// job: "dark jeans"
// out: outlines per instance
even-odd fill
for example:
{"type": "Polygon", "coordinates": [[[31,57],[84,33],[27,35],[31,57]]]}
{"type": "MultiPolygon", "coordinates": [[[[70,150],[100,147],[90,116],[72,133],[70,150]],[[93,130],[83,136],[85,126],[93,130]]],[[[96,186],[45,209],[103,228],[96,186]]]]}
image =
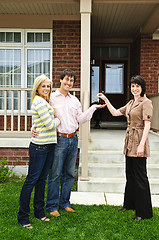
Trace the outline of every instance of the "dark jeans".
{"type": "Polygon", "coordinates": [[[146,157],[130,157],[126,156],[126,183],[124,201],[124,208],[129,209],[135,210],[136,212],[136,216],[142,217],[143,219],[146,218],[150,218],[153,216],[152,212],[152,208],[150,190],[146,167],[146,157]]]}
{"type": "Polygon", "coordinates": [[[44,209],[44,198],[45,184],[47,176],[49,172],[49,170],[53,161],[54,152],[54,148],[55,144],[38,145],[36,144],[30,143],[29,150],[29,167],[28,174],[25,181],[21,191],[20,200],[20,206],[18,214],[18,222],[23,225],[29,224],[29,218],[30,206],[29,208],[31,194],[34,186],[35,186],[34,201],[34,213],[35,217],[39,218],[43,218],[45,216],[44,209]]]}

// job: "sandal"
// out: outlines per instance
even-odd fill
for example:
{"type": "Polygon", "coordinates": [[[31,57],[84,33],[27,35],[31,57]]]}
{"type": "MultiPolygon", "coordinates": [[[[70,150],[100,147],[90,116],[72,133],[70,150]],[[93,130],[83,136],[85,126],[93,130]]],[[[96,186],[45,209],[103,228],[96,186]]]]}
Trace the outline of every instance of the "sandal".
{"type": "Polygon", "coordinates": [[[34,227],[30,224],[26,224],[28,225],[23,225],[21,226],[28,229],[32,229],[34,227]]]}
{"type": "Polygon", "coordinates": [[[45,216],[45,217],[39,219],[42,221],[47,222],[51,220],[49,218],[45,216]]]}

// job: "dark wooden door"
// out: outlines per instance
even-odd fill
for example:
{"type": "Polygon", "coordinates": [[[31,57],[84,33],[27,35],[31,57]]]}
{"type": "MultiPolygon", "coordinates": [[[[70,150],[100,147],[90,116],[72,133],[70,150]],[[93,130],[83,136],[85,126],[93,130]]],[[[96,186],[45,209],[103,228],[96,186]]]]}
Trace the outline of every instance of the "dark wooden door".
{"type": "MultiPolygon", "coordinates": [[[[113,106],[117,109],[125,105],[127,102],[128,80],[127,82],[127,61],[102,61],[102,69],[100,83],[100,92],[103,92],[109,100],[113,106]]],[[[115,121],[126,121],[125,117],[121,116],[122,117],[113,117],[110,113],[106,106],[101,112],[101,121],[110,121],[108,122],[115,121]]]]}

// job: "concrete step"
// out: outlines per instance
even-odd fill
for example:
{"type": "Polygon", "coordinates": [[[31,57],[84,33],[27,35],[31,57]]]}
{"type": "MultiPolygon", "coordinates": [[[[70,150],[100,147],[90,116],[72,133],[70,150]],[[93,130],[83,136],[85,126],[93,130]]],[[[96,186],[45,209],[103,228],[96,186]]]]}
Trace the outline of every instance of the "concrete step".
{"type": "Polygon", "coordinates": [[[150,152],[150,156],[151,157],[147,158],[147,162],[153,164],[159,164],[159,149],[158,151],[156,150],[151,150],[150,152]]]}
{"type": "MultiPolygon", "coordinates": [[[[116,163],[111,164],[97,163],[89,163],[88,166],[88,175],[89,177],[100,178],[112,178],[114,175],[116,178],[120,178],[125,177],[125,163],[120,163],[122,164],[116,163]]],[[[154,178],[158,178],[159,176],[159,164],[147,164],[147,171],[148,177],[153,179],[154,178]]],[[[81,167],[81,163],[79,166],[79,174],[80,176],[81,167]]]]}
{"type": "MultiPolygon", "coordinates": [[[[89,151],[95,150],[100,151],[98,150],[106,151],[104,150],[111,151],[123,151],[124,147],[124,143],[123,139],[118,139],[114,140],[110,139],[109,141],[97,140],[89,141],[88,148],[89,151]]],[[[159,151],[159,141],[157,142],[152,142],[151,140],[150,146],[150,150],[153,151],[159,151]]]]}
{"type": "Polygon", "coordinates": [[[124,146],[124,140],[117,140],[119,139],[115,140],[116,139],[112,140],[114,139],[104,140],[106,141],[102,140],[94,139],[96,140],[90,141],[89,140],[88,149],[89,150],[109,150],[107,151],[116,150],[122,150],[124,146]]]}
{"type": "MultiPolygon", "coordinates": [[[[116,193],[124,193],[125,189],[125,182],[126,182],[125,178],[91,178],[90,176],[89,181],[80,181],[80,178],[78,181],[78,191],[81,192],[99,192],[116,193]]],[[[149,178],[149,179],[151,194],[159,194],[159,178],[157,179],[153,179],[149,178]]]]}
{"type": "MultiPolygon", "coordinates": [[[[123,150],[125,138],[125,131],[121,130],[104,130],[101,132],[95,131],[91,131],[91,138],[89,141],[89,150],[110,150],[108,151],[115,150],[123,150]]],[[[159,135],[152,132],[150,132],[149,135],[150,147],[151,151],[159,151],[159,135]]]]}
{"type": "Polygon", "coordinates": [[[102,150],[98,150],[94,151],[89,151],[88,154],[88,162],[91,163],[124,163],[125,161],[125,157],[122,152],[123,152],[122,150],[116,151],[118,150],[114,151],[110,151],[106,150],[100,151],[102,150]]]}
{"type": "MultiPolygon", "coordinates": [[[[125,157],[123,153],[123,150],[117,150],[113,151],[107,150],[89,150],[88,153],[88,162],[91,163],[124,163],[125,161],[125,157]]],[[[159,151],[151,151],[150,156],[151,157],[147,158],[147,162],[153,164],[159,164],[159,151]]]]}
{"type": "MultiPolygon", "coordinates": [[[[89,140],[88,163],[88,169],[89,181],[82,181],[78,180],[78,191],[85,192],[101,192],[120,193],[124,193],[125,187],[125,180],[126,182],[125,173],[125,156],[123,155],[123,151],[125,136],[125,131],[121,130],[104,130],[91,130],[91,139],[89,140]]],[[[150,132],[149,137],[150,142],[151,156],[147,160],[147,170],[152,194],[159,194],[159,135],[154,133],[150,132]]],[[[79,167],[79,177],[80,175],[80,170],[81,164],[79,167]]]]}
{"type": "Polygon", "coordinates": [[[89,177],[89,181],[80,181],[80,178],[78,181],[78,191],[81,192],[101,192],[120,193],[124,193],[125,187],[125,178],[97,178],[89,177]]]}

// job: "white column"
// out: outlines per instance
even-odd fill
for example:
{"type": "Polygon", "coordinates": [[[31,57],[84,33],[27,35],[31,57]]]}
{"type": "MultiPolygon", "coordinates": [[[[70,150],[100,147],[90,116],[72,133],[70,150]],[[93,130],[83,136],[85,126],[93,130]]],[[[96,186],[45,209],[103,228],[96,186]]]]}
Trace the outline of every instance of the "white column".
{"type": "MultiPolygon", "coordinates": [[[[91,14],[92,0],[80,0],[80,4],[81,22],[81,98],[83,109],[83,111],[87,110],[89,106],[90,100],[90,41],[91,21],[91,14]]],[[[81,140],[81,165],[82,163],[81,175],[80,180],[88,180],[88,146],[89,130],[89,126],[90,128],[89,122],[85,122],[80,128],[81,140]]]]}

